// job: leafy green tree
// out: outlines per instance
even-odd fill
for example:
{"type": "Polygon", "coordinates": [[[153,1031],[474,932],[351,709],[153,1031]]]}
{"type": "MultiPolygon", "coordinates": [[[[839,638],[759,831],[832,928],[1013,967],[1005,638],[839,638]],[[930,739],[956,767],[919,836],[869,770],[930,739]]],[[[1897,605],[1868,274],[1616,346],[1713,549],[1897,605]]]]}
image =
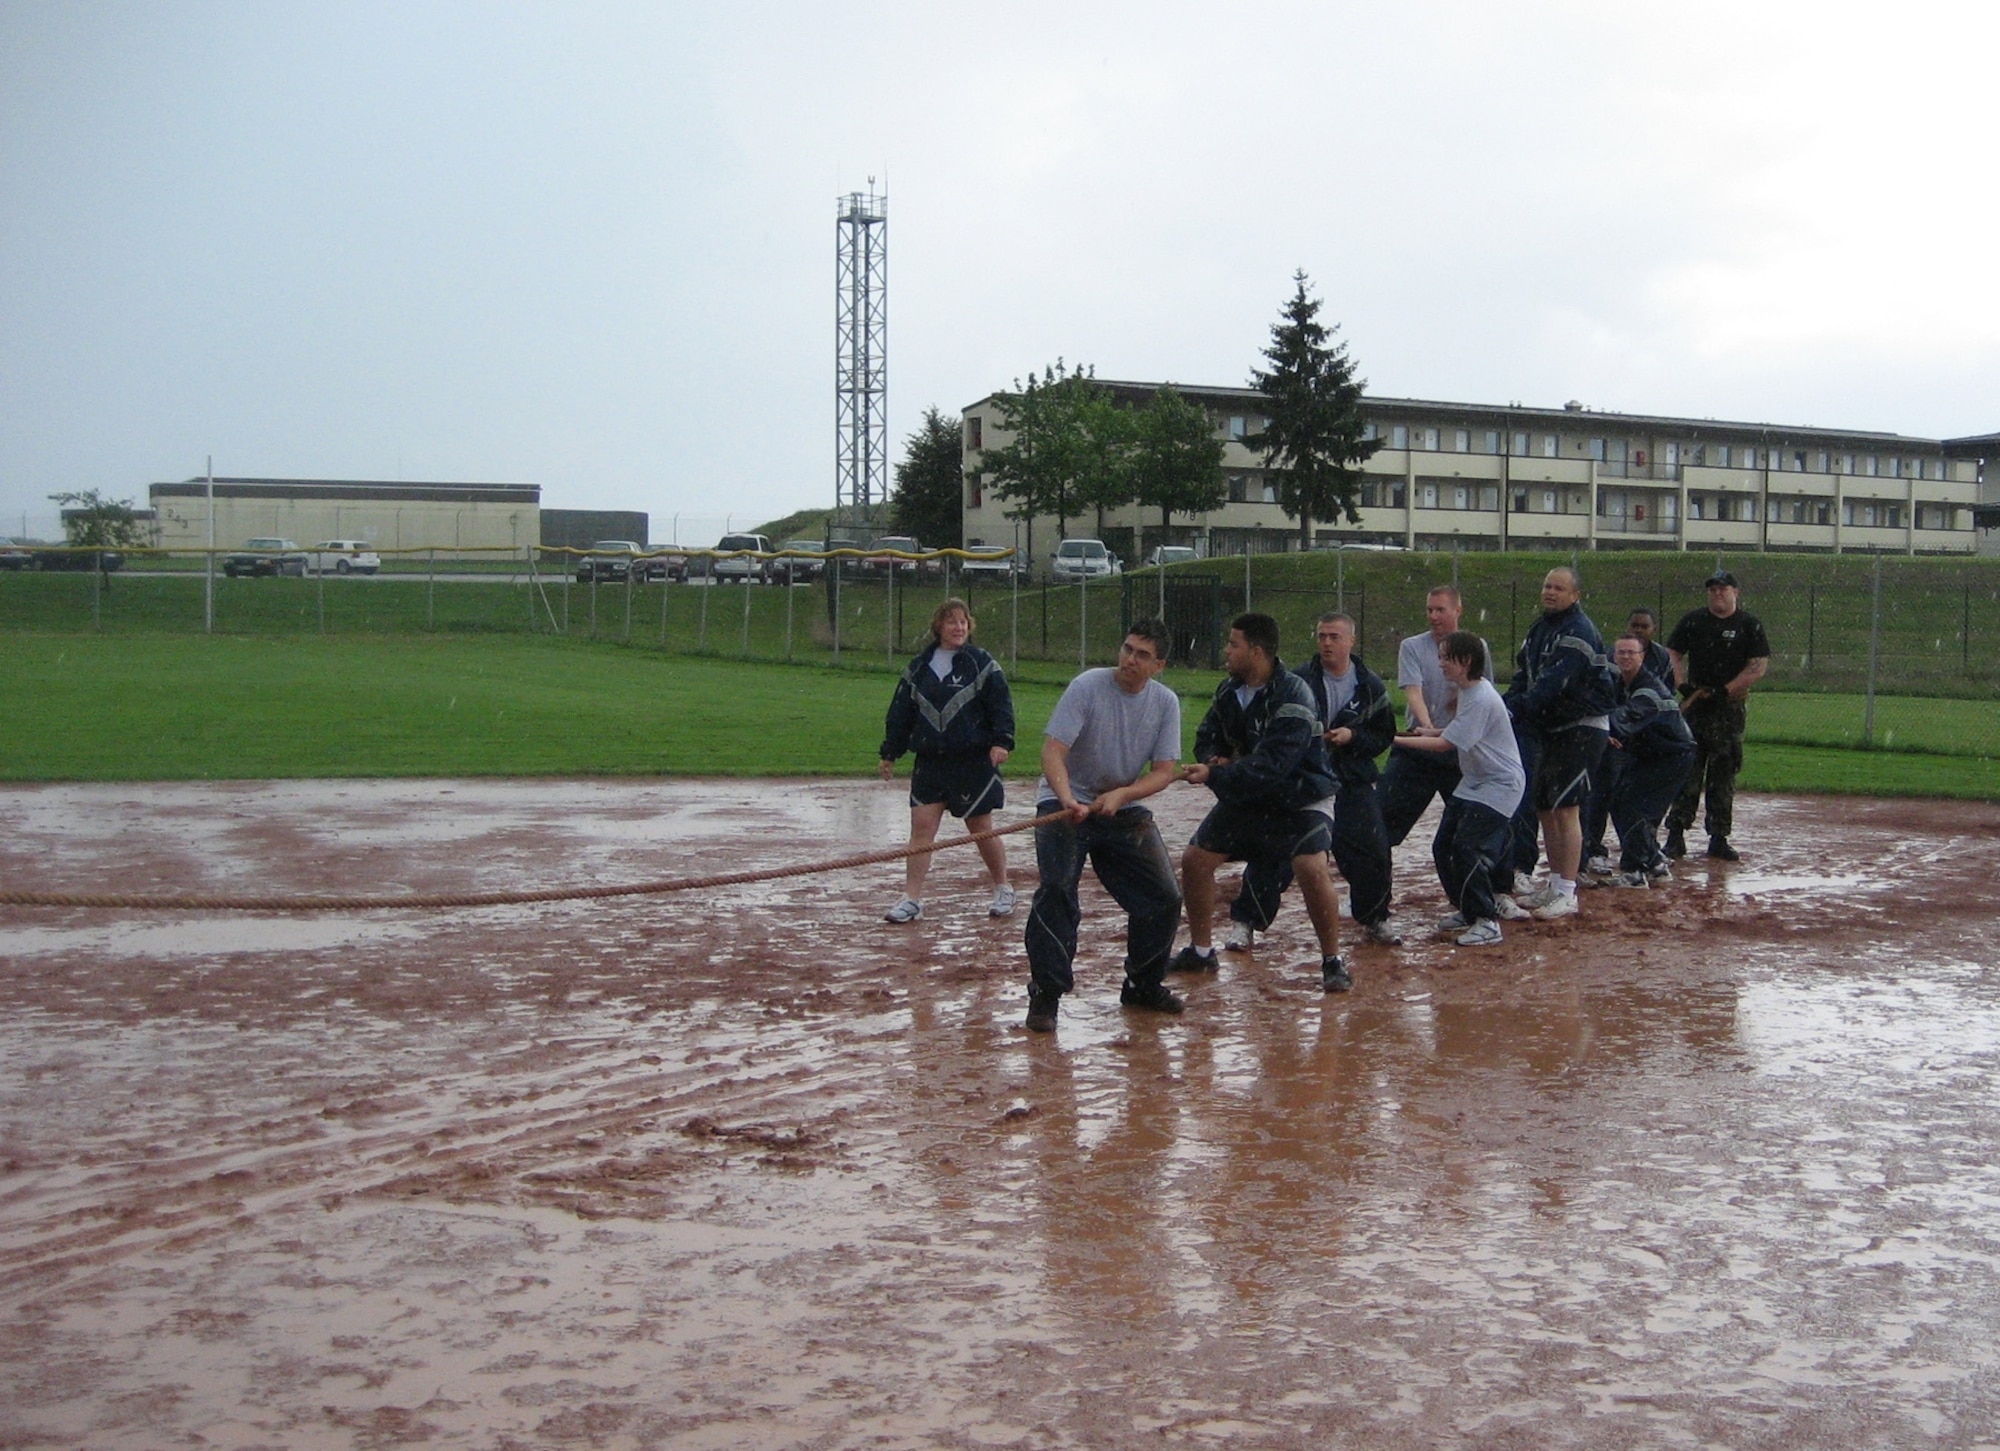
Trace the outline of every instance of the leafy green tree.
{"type": "Polygon", "coordinates": [[[75,547],[123,548],[143,546],[146,541],[144,525],[137,517],[135,507],[129,500],[108,500],[96,489],[58,493],[49,497],[64,510],[63,521],[68,543],[75,547]]]}
{"type": "Polygon", "coordinates": [[[1089,508],[1104,509],[1128,501],[1131,496],[1124,477],[1124,441],[1128,426],[1109,391],[1097,383],[1089,370],[1069,371],[1060,359],[1055,365],[995,396],[997,426],[1012,435],[1006,444],[984,450],[978,469],[997,496],[1012,503],[1008,516],[1028,521],[1028,554],[1033,557],[1033,521],[1036,516],[1054,516],[1065,535],[1069,519],[1089,508]]]}
{"type": "Polygon", "coordinates": [[[1381,447],[1380,440],[1364,439],[1366,422],[1360,405],[1366,382],[1356,377],[1344,343],[1330,346],[1331,331],[1316,320],[1321,302],[1309,296],[1307,274],[1295,272],[1295,293],[1272,328],[1272,342],[1263,352],[1271,367],[1252,371],[1251,384],[1265,395],[1266,427],[1243,440],[1247,448],[1262,451],[1268,467],[1280,469],[1279,503],[1287,514],[1299,520],[1301,548],[1311,547],[1313,520],[1360,522],[1355,500],[1363,476],[1357,466],[1381,447]]]}
{"type": "Polygon", "coordinates": [[[934,406],[927,408],[917,429],[905,441],[904,456],[895,469],[895,486],[890,503],[892,529],[933,547],[962,548],[963,531],[961,426],[934,406]]]}
{"type": "Polygon", "coordinates": [[[1160,386],[1146,406],[1132,415],[1133,431],[1128,471],[1132,497],[1143,507],[1160,509],[1162,543],[1167,542],[1172,514],[1202,514],[1221,507],[1226,502],[1227,488],[1222,469],[1224,446],[1207,411],[1183,396],[1170,384],[1160,386]]]}

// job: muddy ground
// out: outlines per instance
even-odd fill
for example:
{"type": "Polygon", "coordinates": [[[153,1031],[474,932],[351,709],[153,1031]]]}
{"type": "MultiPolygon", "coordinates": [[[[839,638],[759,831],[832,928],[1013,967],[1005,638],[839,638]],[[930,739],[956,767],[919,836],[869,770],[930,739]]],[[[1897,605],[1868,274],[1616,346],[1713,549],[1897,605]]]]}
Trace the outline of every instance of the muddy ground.
{"type": "MultiPolygon", "coordinates": [[[[1423,845],[1397,856],[1404,949],[1358,948],[1352,994],[1323,997],[1297,901],[1256,951],[1191,984],[1183,1019],[1128,1015],[1117,1006],[1118,924],[1094,894],[1075,995],[1054,1038],[1025,1034],[1021,920],[989,921],[973,853],[943,853],[918,927],[885,926],[897,866],[681,896],[525,908],[300,916],[0,909],[0,1447],[1887,1447],[2000,1445],[2000,990],[1994,979],[2000,808],[1753,797],[1741,806],[1741,866],[1689,862],[1670,891],[1589,893],[1580,920],[1515,927],[1499,949],[1456,949],[1415,933],[1443,910],[1423,845]]],[[[7,789],[0,870],[15,889],[438,892],[655,878],[811,860],[902,840],[902,787],[871,783],[350,782],[7,789]]],[[[1161,809],[1170,845],[1185,841],[1205,797],[1176,787],[1161,809]]],[[[1033,880],[1026,838],[1013,838],[1016,881],[1033,880]]]]}

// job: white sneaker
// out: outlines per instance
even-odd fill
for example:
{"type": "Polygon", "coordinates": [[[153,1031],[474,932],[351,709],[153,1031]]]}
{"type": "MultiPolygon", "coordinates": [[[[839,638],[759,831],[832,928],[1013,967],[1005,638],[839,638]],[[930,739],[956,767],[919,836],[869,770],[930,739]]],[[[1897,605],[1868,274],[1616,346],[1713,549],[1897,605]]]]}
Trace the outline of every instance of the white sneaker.
{"type": "Polygon", "coordinates": [[[1511,883],[1511,889],[1505,894],[1518,898],[1532,896],[1546,887],[1548,879],[1531,871],[1514,873],[1511,883]]]}
{"type": "Polygon", "coordinates": [[[1616,888],[1648,888],[1651,884],[1648,874],[1642,871],[1615,873],[1604,881],[1604,886],[1616,888]]]}
{"type": "Polygon", "coordinates": [[[922,903],[904,896],[883,917],[886,922],[897,924],[906,924],[914,921],[922,916],[922,903]]]}
{"type": "Polygon", "coordinates": [[[1451,935],[1464,931],[1472,925],[1461,913],[1453,912],[1442,918],[1437,922],[1435,930],[1441,935],[1451,935]]]}
{"type": "Polygon", "coordinates": [[[989,915],[996,918],[1004,918],[1012,915],[1015,909],[1017,899],[1015,889],[1008,883],[1003,883],[995,888],[994,896],[989,911],[989,915]]]}
{"type": "Polygon", "coordinates": [[[1495,899],[1496,915],[1499,919],[1512,921],[1529,920],[1530,912],[1518,903],[1514,897],[1499,894],[1495,899]]]}
{"type": "Polygon", "coordinates": [[[1614,865],[1609,857],[1605,855],[1595,855],[1590,857],[1585,867],[1585,872],[1590,875],[1599,876],[1609,876],[1615,871],[1614,865]]]}
{"type": "Polygon", "coordinates": [[[1673,876],[1670,863],[1664,860],[1650,870],[1646,873],[1654,884],[1658,884],[1673,881],[1673,876]]]}
{"type": "Polygon", "coordinates": [[[1468,946],[1481,946],[1497,944],[1502,941],[1502,930],[1496,920],[1483,919],[1474,923],[1462,934],[1455,939],[1457,945],[1468,946]]]}
{"type": "Polygon", "coordinates": [[[1548,905],[1562,892],[1557,883],[1560,879],[1551,877],[1532,892],[1524,894],[1518,893],[1513,898],[1519,906],[1532,912],[1548,905]]]}
{"type": "Polygon", "coordinates": [[[1553,920],[1578,914],[1579,908],[1577,898],[1573,890],[1565,891],[1558,889],[1548,903],[1532,909],[1530,914],[1537,920],[1553,920]]]}
{"type": "Polygon", "coordinates": [[[1222,950],[1232,952],[1248,952],[1254,949],[1255,929],[1242,923],[1232,923],[1229,933],[1222,944],[1222,950]]]}

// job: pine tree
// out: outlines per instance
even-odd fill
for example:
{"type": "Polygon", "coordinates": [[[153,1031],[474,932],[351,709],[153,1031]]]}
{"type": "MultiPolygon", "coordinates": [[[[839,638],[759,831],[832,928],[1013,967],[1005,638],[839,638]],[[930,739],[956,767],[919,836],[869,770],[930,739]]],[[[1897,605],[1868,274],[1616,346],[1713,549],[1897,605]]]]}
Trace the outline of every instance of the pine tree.
{"type": "Polygon", "coordinates": [[[1311,548],[1313,520],[1360,522],[1355,502],[1362,476],[1358,466],[1381,446],[1379,440],[1364,439],[1366,422],[1360,405],[1366,382],[1356,377],[1344,343],[1330,346],[1331,332],[1316,319],[1321,302],[1309,296],[1307,275],[1301,270],[1295,274],[1295,293],[1272,328],[1272,342],[1263,352],[1271,367],[1252,371],[1251,384],[1265,395],[1267,419],[1263,430],[1242,440],[1248,448],[1263,451],[1267,466],[1281,470],[1278,501],[1286,514],[1299,520],[1301,548],[1311,548]]]}
{"type": "Polygon", "coordinates": [[[903,459],[896,466],[890,516],[892,528],[934,548],[961,548],[963,533],[962,489],[963,485],[961,426],[933,405],[926,410],[917,430],[905,440],[903,459]]]}

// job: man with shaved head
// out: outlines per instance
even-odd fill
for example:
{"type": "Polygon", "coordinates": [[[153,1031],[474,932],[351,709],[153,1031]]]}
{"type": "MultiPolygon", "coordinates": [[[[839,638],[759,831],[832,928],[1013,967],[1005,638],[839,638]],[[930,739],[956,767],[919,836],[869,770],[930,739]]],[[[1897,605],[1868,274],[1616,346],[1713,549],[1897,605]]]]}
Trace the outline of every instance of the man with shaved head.
{"type": "Polygon", "coordinates": [[[1535,761],[1529,792],[1541,829],[1551,872],[1543,888],[1519,904],[1541,920],[1574,915],[1582,846],[1581,808],[1606,747],[1610,712],[1616,700],[1617,677],[1597,628],[1581,608],[1580,580],[1574,568],[1560,565],[1546,574],[1542,588],[1542,615],[1530,629],[1516,659],[1518,669],[1504,700],[1518,729],[1535,740],[1535,761]]]}

